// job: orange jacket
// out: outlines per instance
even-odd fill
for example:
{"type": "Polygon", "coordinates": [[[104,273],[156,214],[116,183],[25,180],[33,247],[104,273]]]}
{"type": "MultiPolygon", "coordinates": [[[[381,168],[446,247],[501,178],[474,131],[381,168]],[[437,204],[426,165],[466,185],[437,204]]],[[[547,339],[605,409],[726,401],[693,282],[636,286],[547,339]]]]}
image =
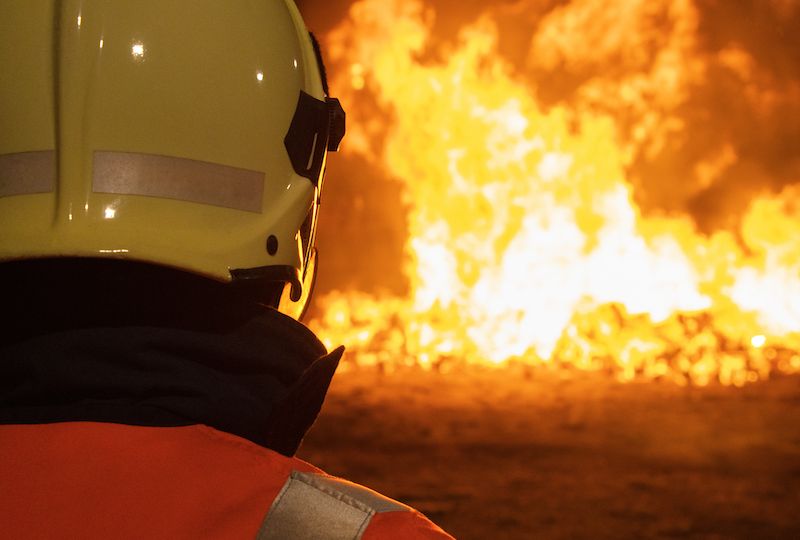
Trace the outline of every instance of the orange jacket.
{"type": "Polygon", "coordinates": [[[27,539],[304,539],[440,539],[451,538],[416,511],[365,488],[330,476],[293,456],[305,432],[315,420],[343,349],[329,353],[307,328],[272,309],[237,319],[230,328],[211,331],[138,325],[79,328],[44,333],[0,347],[0,538],[27,539]]]}
{"type": "Polygon", "coordinates": [[[49,424],[0,426],[0,521],[3,537],[18,539],[131,539],[270,539],[274,538],[391,539],[441,539],[452,538],[416,511],[365,488],[331,476],[298,459],[286,457],[246,440],[200,424],[182,427],[145,427],[93,422],[66,422],[49,424]]]}

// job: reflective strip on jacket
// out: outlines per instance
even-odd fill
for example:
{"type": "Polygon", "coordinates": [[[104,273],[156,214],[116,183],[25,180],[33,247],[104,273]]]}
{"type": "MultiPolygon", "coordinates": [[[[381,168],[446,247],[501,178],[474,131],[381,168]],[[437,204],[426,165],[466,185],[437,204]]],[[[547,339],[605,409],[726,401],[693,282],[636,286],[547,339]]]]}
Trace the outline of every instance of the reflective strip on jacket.
{"type": "Polygon", "coordinates": [[[452,538],[415,510],[356,484],[330,476],[297,458],[288,458],[241,438],[201,425],[178,427],[145,427],[93,422],[69,422],[38,425],[0,425],[0,519],[4,537],[18,539],[50,538],[113,539],[278,539],[444,539],[452,538]]]}

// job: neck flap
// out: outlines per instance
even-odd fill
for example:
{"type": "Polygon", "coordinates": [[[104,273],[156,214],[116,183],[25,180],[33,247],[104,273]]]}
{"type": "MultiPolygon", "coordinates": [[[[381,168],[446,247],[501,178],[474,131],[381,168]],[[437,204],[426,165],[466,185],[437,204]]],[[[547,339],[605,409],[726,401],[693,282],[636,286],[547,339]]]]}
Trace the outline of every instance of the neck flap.
{"type": "Polygon", "coordinates": [[[77,421],[91,421],[162,427],[202,424],[239,436],[288,456],[295,454],[304,435],[316,419],[343,351],[340,347],[329,354],[309,329],[275,310],[267,310],[228,334],[214,334],[164,328],[142,327],[81,329],[42,336],[0,350],[0,424],[23,424],[77,421]]]}

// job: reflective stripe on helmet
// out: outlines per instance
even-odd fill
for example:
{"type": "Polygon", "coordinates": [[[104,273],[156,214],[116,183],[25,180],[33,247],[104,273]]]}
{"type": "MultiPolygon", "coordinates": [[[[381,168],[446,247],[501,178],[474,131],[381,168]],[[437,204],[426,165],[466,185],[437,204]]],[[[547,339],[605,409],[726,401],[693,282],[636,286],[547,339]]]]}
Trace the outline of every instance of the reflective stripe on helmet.
{"type": "Polygon", "coordinates": [[[293,471],[290,477],[275,500],[258,533],[257,540],[269,540],[291,538],[305,539],[356,540],[361,538],[371,519],[377,513],[409,510],[408,507],[368,489],[341,479],[315,474],[293,471]]]}
{"type": "Polygon", "coordinates": [[[54,191],[56,173],[55,152],[51,150],[8,154],[0,156],[0,197],[29,194],[48,193],[54,191]]]}
{"type": "Polygon", "coordinates": [[[254,171],[212,163],[168,156],[137,153],[96,151],[93,160],[93,192],[149,196],[186,201],[223,207],[257,213],[261,213],[265,176],[263,172],[254,171]]]}

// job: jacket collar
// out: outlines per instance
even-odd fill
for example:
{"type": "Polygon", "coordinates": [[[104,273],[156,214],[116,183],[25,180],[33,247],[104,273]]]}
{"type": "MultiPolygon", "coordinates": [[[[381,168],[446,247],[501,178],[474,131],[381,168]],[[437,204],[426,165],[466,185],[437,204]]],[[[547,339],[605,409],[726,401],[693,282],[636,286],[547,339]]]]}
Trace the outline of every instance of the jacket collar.
{"type": "Polygon", "coordinates": [[[343,352],[343,347],[327,354],[325,348],[305,326],[274,310],[267,310],[229,333],[217,334],[152,327],[97,328],[75,330],[41,336],[0,350],[0,423],[44,423],[74,421],[92,421],[151,426],[176,426],[202,424],[239,436],[289,456],[295,453],[303,437],[318,415],[331,380],[343,352]]]}

